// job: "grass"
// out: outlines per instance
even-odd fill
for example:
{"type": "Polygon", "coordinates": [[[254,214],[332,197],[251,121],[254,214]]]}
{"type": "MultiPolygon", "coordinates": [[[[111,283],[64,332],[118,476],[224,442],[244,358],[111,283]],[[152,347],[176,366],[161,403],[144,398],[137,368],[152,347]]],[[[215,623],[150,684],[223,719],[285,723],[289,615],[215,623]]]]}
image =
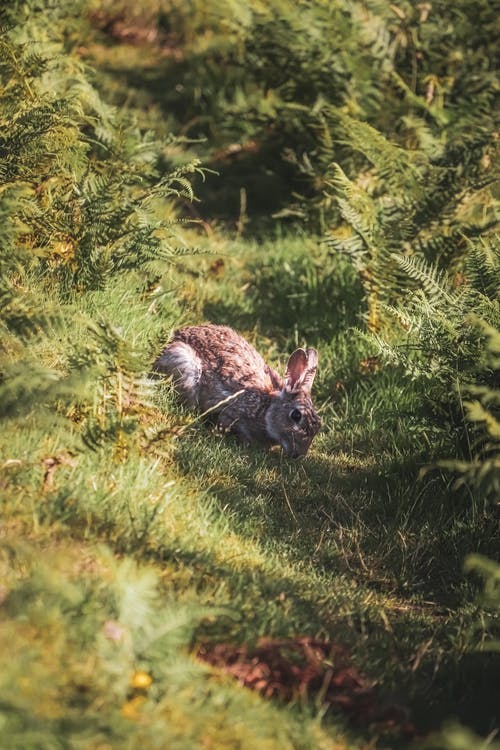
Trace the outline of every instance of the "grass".
{"type": "MultiPolygon", "coordinates": [[[[201,214],[220,218],[192,229],[173,223],[174,245],[199,247],[199,253],[112,274],[101,291],[70,290],[72,255],[55,261],[68,273],[64,292],[51,272],[51,219],[43,243],[45,276],[5,263],[7,311],[0,344],[0,748],[7,750],[96,750],[150,748],[237,750],[360,750],[417,746],[474,750],[483,742],[463,728],[445,728],[451,717],[491,740],[498,723],[498,655],[481,649],[494,630],[493,605],[478,598],[482,581],[463,570],[469,553],[498,555],[498,520],[476,493],[455,490],[448,475],[432,467],[438,459],[456,455],[463,436],[446,407],[428,392],[429,382],[382,358],[376,340],[366,334],[362,284],[350,264],[301,226],[280,224],[269,215],[287,206],[295,184],[271,142],[255,156],[243,119],[233,115],[234,130],[219,122],[228,104],[202,53],[207,44],[219,65],[219,39],[200,15],[192,22],[173,4],[183,24],[178,38],[156,23],[160,5],[151,1],[132,20],[132,36],[127,44],[129,10],[92,3],[94,24],[112,23],[100,37],[94,27],[77,51],[99,67],[98,84],[121,107],[135,111],[140,127],[163,137],[171,131],[209,134],[206,143],[169,142],[153,157],[160,172],[189,161],[195,150],[224,170],[196,191],[204,197],[201,214]],[[277,370],[296,346],[316,346],[321,358],[313,394],[324,423],[304,461],[287,461],[278,450],[263,452],[221,435],[177,403],[171,385],[151,375],[150,366],[176,326],[207,321],[231,325],[245,335],[277,370]],[[201,72],[216,96],[205,119],[194,116],[204,105],[198,94],[201,72]],[[233,160],[227,150],[235,132],[244,145],[233,160]],[[272,655],[266,663],[258,653],[264,642],[272,655]],[[310,649],[305,665],[294,645],[310,649]],[[329,653],[318,660],[317,642],[329,653]],[[204,657],[224,652],[226,661],[204,657]],[[156,27],[160,39],[147,42],[156,27]]],[[[5,248],[15,241],[23,263],[40,238],[7,210],[5,248]]],[[[158,217],[173,219],[185,205],[158,204],[158,217]]],[[[20,71],[22,101],[33,77],[20,71]]],[[[195,203],[189,216],[201,218],[195,203]]],[[[30,178],[37,185],[38,163],[30,178]]],[[[107,229],[105,211],[99,229],[107,229]]]]}
{"type": "Polygon", "coordinates": [[[418,468],[440,453],[422,424],[418,390],[404,375],[388,367],[365,368],[360,364],[375,352],[357,328],[359,306],[346,291],[357,287],[348,268],[312,240],[277,238],[259,246],[242,240],[230,245],[222,237],[205,240],[213,254],[185,260],[177,267],[156,267],[153,290],[133,273],[116,280],[103,292],[89,292],[62,304],[45,288],[64,325],[52,323],[30,344],[29,359],[65,377],[76,371],[83,383],[79,396],[34,404],[5,420],[1,436],[3,600],[1,632],[3,660],[2,713],[10,748],[95,747],[102,741],[110,747],[177,747],[362,748],[370,737],[379,747],[406,745],[398,731],[347,724],[343,715],[311,700],[282,705],[253,694],[197,660],[195,653],[201,643],[255,644],[259,638],[323,637],[346,645],[357,668],[376,685],[380,704],[400,703],[424,735],[452,713],[485,732],[494,713],[494,661],[469,653],[481,636],[472,628],[479,618],[473,582],[462,574],[462,561],[469,551],[493,552],[497,538],[493,520],[459,502],[439,473],[419,483],[418,468]],[[278,451],[265,453],[216,434],[178,407],[169,386],[147,379],[148,368],[174,326],[208,318],[240,328],[277,367],[293,346],[307,342],[318,347],[322,362],[315,394],[325,425],[304,462],[286,461],[278,451]],[[326,334],[315,322],[326,283],[337,314],[326,334]],[[86,382],[96,365],[100,376],[86,382]]]}

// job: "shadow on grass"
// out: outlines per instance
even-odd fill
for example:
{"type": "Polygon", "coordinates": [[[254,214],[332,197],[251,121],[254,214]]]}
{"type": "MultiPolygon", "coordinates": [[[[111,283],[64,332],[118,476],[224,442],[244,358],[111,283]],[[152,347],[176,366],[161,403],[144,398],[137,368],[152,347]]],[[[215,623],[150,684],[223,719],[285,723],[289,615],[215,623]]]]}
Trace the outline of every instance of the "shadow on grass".
{"type": "MultiPolygon", "coordinates": [[[[234,560],[220,560],[216,554],[205,551],[190,551],[166,542],[155,549],[139,547],[141,558],[166,566],[165,573],[168,581],[168,565],[173,564],[175,571],[188,571],[197,587],[197,600],[215,606],[215,615],[199,627],[195,634],[195,642],[254,644],[260,636],[284,639],[300,636],[323,637],[347,647],[366,677],[375,682],[381,707],[399,706],[415,724],[419,734],[424,735],[439,728],[451,716],[482,733],[487,733],[499,718],[495,689],[499,684],[498,656],[471,652],[464,657],[461,651],[449,647],[450,621],[444,615],[436,616],[428,606],[409,603],[401,606],[375,601],[361,586],[352,584],[346,576],[336,571],[329,584],[324,577],[317,579],[317,588],[311,590],[310,583],[293,574],[287,575],[267,567],[238,563],[236,551],[234,560]],[[231,604],[221,606],[213,592],[223,592],[231,604]]],[[[401,737],[395,725],[384,739],[387,747],[401,747],[401,737]]],[[[333,725],[347,718],[341,713],[330,713],[322,720],[333,725]]],[[[350,731],[363,737],[368,727],[353,726],[350,731]]],[[[127,553],[134,552],[129,542],[122,551],[127,553]]],[[[230,516],[235,509],[232,505],[227,511],[230,516]]]]}
{"type": "Polygon", "coordinates": [[[244,449],[231,441],[214,455],[195,437],[186,450],[179,446],[178,463],[205,487],[235,534],[258,541],[262,548],[293,564],[296,570],[305,569],[311,581],[317,579],[318,592],[302,591],[298,580],[255,570],[238,571],[205,558],[200,565],[211,576],[247,593],[256,612],[245,611],[244,601],[234,603],[243,610],[234,630],[235,637],[245,642],[267,632],[259,629],[272,623],[274,614],[283,606],[275,635],[285,635],[281,628],[313,635],[322,632],[354,648],[360,665],[381,684],[382,695],[389,701],[395,696],[412,708],[419,730],[425,732],[438,727],[450,715],[482,732],[488,732],[498,718],[498,707],[489,685],[499,685],[498,658],[474,652],[463,658],[463,650],[450,642],[450,628],[458,634],[469,617],[464,639],[471,639],[470,612],[471,585],[464,593],[463,557],[474,549],[492,553],[496,538],[492,522],[472,529],[454,519],[457,510],[450,505],[429,523],[430,509],[437,493],[439,479],[415,491],[415,474],[393,482],[377,474],[376,466],[364,466],[348,456],[337,458],[314,452],[303,462],[287,462],[278,454],[244,449]],[[225,474],[224,463],[231,462],[231,469],[225,474]],[[467,606],[461,615],[460,604],[467,606]],[[491,545],[485,550],[485,538],[491,545]],[[280,620],[286,610],[286,621],[280,620]]]}
{"type": "Polygon", "coordinates": [[[370,589],[392,595],[431,599],[439,611],[466,604],[475,592],[474,584],[463,576],[463,561],[468,554],[475,552],[495,557],[498,545],[498,524],[491,514],[485,513],[472,522],[473,510],[467,506],[467,498],[450,491],[448,479],[439,474],[418,481],[419,464],[413,459],[394,464],[390,473],[382,471],[375,460],[341,452],[331,454],[314,448],[302,462],[286,460],[279,451],[265,452],[240,446],[235,439],[211,435],[206,427],[199,436],[179,442],[177,456],[178,466],[203,487],[210,487],[210,493],[237,533],[261,540],[267,546],[283,550],[292,561],[313,566],[319,574],[342,573],[352,575],[370,589]],[[209,445],[215,440],[223,445],[215,452],[209,445]]]}

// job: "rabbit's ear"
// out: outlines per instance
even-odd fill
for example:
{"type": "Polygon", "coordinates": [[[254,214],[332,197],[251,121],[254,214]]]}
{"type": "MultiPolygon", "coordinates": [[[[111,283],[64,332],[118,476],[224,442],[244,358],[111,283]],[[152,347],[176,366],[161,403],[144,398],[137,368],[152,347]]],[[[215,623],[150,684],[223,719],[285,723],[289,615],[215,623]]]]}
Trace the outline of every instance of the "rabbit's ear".
{"type": "Polygon", "coordinates": [[[291,355],[287,365],[284,384],[284,391],[293,392],[303,390],[310,393],[316,372],[318,363],[318,352],[311,348],[306,351],[302,349],[298,349],[291,355]]]}
{"type": "Polygon", "coordinates": [[[273,386],[276,390],[281,390],[283,387],[283,380],[281,376],[274,370],[270,367],[266,365],[266,371],[270,378],[271,382],[273,386]]]}
{"type": "Polygon", "coordinates": [[[302,384],[302,388],[308,392],[310,392],[312,388],[313,382],[315,377],[318,364],[318,354],[316,350],[312,348],[308,348],[306,353],[307,357],[307,365],[302,384]]]}
{"type": "Polygon", "coordinates": [[[297,349],[290,357],[287,366],[285,377],[284,389],[289,392],[293,392],[301,389],[310,392],[317,368],[318,358],[317,351],[313,349],[308,349],[307,352],[302,349],[297,349]]]}

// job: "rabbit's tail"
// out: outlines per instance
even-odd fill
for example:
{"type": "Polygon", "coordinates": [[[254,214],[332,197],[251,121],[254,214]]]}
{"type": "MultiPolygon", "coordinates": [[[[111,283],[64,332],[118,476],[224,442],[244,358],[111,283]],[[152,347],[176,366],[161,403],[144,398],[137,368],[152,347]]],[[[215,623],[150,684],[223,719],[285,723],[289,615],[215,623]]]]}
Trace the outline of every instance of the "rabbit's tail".
{"type": "Polygon", "coordinates": [[[180,341],[174,341],[166,347],[166,348],[154,363],[153,368],[155,371],[171,375],[177,390],[182,398],[190,405],[195,406],[198,401],[199,386],[202,372],[202,364],[200,359],[192,347],[187,343],[180,341]]]}

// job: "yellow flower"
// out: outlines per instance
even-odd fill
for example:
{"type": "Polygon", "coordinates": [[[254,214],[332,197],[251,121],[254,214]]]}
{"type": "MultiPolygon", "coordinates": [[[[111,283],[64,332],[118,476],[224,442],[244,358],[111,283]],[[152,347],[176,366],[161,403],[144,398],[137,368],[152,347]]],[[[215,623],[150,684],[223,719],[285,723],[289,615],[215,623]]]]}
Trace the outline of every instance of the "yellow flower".
{"type": "Polygon", "coordinates": [[[146,699],[145,696],[139,695],[133,698],[125,703],[122,707],[121,712],[124,717],[130,719],[137,719],[139,716],[139,709],[146,699]]]}
{"type": "Polygon", "coordinates": [[[147,689],[152,683],[152,677],[147,673],[141,670],[136,670],[132,676],[130,683],[132,687],[139,689],[147,689]]]}

